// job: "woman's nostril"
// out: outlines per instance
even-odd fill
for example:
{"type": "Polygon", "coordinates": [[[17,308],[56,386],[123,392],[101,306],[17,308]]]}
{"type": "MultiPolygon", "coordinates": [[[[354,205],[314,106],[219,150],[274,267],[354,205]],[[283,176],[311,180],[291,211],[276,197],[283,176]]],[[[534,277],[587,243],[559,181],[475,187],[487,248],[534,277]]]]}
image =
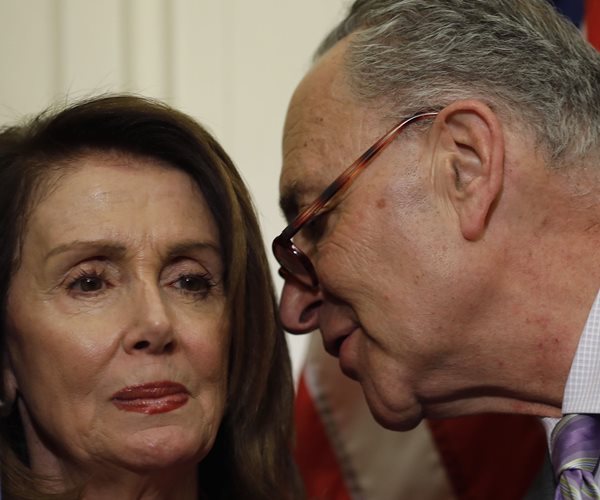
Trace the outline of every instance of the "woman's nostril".
{"type": "Polygon", "coordinates": [[[134,345],[134,349],[139,350],[145,349],[146,348],[150,345],[149,341],[144,340],[138,342],[134,345]]]}

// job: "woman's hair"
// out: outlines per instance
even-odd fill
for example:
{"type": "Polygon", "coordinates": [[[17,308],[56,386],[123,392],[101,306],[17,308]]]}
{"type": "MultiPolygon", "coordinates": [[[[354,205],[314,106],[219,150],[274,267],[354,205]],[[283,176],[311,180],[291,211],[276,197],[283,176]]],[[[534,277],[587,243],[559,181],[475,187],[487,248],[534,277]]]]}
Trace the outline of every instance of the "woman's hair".
{"type": "Polygon", "coordinates": [[[600,55],[582,38],[581,33],[545,0],[356,0],[345,18],[323,41],[315,56],[320,56],[340,40],[352,34],[345,63],[350,83],[357,96],[370,101],[382,101],[396,119],[424,110],[438,110],[456,100],[470,98],[481,99],[498,112],[534,132],[556,167],[559,161],[597,151],[600,139],[600,55]]]}
{"type": "MultiPolygon", "coordinates": [[[[95,98],[77,103],[57,112],[45,112],[24,125],[6,128],[0,131],[0,283],[1,315],[0,344],[5,357],[6,302],[11,279],[19,264],[22,241],[28,215],[48,188],[51,174],[95,151],[122,153],[160,160],[190,176],[203,194],[218,228],[225,269],[224,279],[227,299],[227,312],[231,327],[227,404],[224,417],[212,450],[199,465],[199,482],[202,499],[293,499],[299,496],[300,488],[295,467],[291,458],[293,385],[285,338],[277,319],[274,290],[256,217],[248,191],[230,159],[213,137],[190,117],[157,101],[129,95],[114,95],[95,98]]],[[[2,483],[6,498],[40,498],[39,486],[28,468],[17,411],[13,408],[10,415],[0,420],[2,483]]]]}

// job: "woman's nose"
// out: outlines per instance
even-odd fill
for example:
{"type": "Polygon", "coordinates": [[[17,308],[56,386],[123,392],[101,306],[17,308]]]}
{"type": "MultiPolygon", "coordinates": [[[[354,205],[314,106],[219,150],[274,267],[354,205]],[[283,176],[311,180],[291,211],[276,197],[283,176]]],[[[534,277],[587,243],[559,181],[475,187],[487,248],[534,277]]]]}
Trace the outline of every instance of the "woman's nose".
{"type": "Polygon", "coordinates": [[[144,352],[150,354],[159,354],[171,352],[175,346],[175,337],[172,320],[158,287],[146,286],[135,295],[136,299],[130,306],[133,317],[124,336],[124,348],[129,353],[144,352]]]}
{"type": "Polygon", "coordinates": [[[319,326],[319,310],[322,304],[322,295],[319,288],[314,289],[307,287],[298,281],[291,279],[286,280],[282,291],[280,305],[280,316],[284,329],[290,333],[295,334],[303,334],[316,330],[319,326]]]}

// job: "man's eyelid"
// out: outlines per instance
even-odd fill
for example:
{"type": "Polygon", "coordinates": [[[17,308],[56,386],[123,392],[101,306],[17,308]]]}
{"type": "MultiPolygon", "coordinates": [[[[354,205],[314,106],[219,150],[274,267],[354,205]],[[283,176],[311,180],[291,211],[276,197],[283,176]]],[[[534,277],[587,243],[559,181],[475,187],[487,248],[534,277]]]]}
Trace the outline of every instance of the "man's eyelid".
{"type": "Polygon", "coordinates": [[[315,244],[322,239],[324,233],[324,229],[327,223],[327,217],[332,211],[333,206],[330,208],[322,207],[313,217],[304,224],[300,230],[302,237],[309,243],[315,244]]]}
{"type": "MultiPolygon", "coordinates": [[[[329,200],[323,205],[314,213],[312,215],[310,219],[309,223],[324,214],[330,211],[333,207],[331,202],[337,197],[335,196],[329,200]]],[[[296,219],[299,216],[303,214],[317,202],[317,198],[313,199],[305,205],[302,206],[292,221],[296,219]]]]}
{"type": "MultiPolygon", "coordinates": [[[[307,209],[314,205],[322,195],[324,190],[327,185],[324,186],[320,184],[312,183],[310,185],[296,186],[292,189],[287,190],[282,196],[280,200],[280,208],[287,223],[290,224],[296,220],[301,215],[305,213],[307,209]]],[[[320,207],[318,214],[322,211],[324,207],[320,207]]],[[[328,201],[325,206],[329,205],[328,201]]]]}
{"type": "Polygon", "coordinates": [[[341,200],[338,196],[339,193],[337,193],[323,205],[319,209],[313,216],[311,220],[315,221],[329,214],[335,210],[339,204],[341,200]]]}

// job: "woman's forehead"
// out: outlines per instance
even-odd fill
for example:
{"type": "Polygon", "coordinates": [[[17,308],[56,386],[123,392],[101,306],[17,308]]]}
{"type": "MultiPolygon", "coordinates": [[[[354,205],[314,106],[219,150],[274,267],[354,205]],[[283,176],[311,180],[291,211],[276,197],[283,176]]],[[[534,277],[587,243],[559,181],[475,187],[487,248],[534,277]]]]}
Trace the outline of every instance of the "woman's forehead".
{"type": "Polygon", "coordinates": [[[94,236],[99,232],[107,236],[117,234],[150,238],[161,233],[165,235],[182,233],[201,234],[217,243],[218,233],[213,217],[200,190],[190,176],[163,163],[146,158],[118,155],[93,154],[73,162],[71,166],[47,182],[48,186],[31,211],[25,232],[32,230],[35,223],[37,233],[53,238],[60,233],[72,237],[78,234],[94,236]]]}

